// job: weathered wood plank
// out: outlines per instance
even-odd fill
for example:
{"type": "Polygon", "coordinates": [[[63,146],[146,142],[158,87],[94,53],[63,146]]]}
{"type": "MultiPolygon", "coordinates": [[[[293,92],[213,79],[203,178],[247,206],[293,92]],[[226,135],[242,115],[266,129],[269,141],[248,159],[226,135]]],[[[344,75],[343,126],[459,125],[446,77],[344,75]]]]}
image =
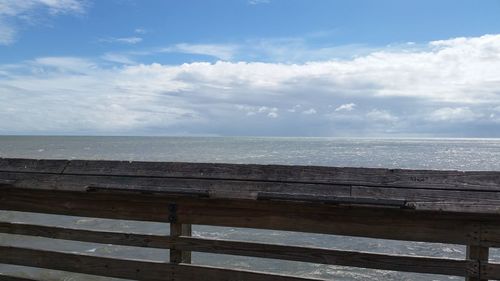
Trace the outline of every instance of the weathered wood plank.
{"type": "Polygon", "coordinates": [[[148,176],[183,177],[229,179],[264,180],[273,181],[296,181],[363,185],[420,187],[424,188],[433,187],[461,188],[472,189],[476,187],[489,187],[496,190],[500,189],[500,172],[472,172],[450,171],[420,170],[387,169],[373,168],[345,168],[310,166],[259,165],[247,164],[228,164],[144,162],[86,161],[71,161],[66,172],[71,173],[148,176]]]}
{"type": "Polygon", "coordinates": [[[491,201],[483,200],[485,201],[467,200],[462,200],[458,201],[454,201],[432,202],[410,202],[408,203],[413,209],[418,210],[432,211],[447,212],[468,213],[483,214],[496,214],[500,215],[500,201],[491,201]]]}
{"type": "Polygon", "coordinates": [[[407,210],[376,208],[352,208],[332,205],[282,202],[271,201],[231,200],[173,198],[145,195],[82,193],[33,190],[3,189],[0,193],[0,209],[68,215],[122,219],[167,222],[169,217],[168,204],[174,201],[178,206],[177,217],[178,223],[257,228],[358,236],[389,239],[466,244],[479,244],[475,220],[480,218],[472,214],[468,216],[463,214],[454,215],[434,213],[418,212],[407,210]]]}
{"type": "Polygon", "coordinates": [[[275,275],[256,272],[224,269],[181,264],[177,265],[168,263],[139,260],[125,260],[81,254],[68,253],[15,247],[0,246],[0,263],[19,265],[59,270],[79,273],[136,280],[153,281],[167,280],[172,281],[190,280],[197,281],[230,280],[253,281],[309,281],[315,279],[300,278],[296,277],[275,275]]]}
{"type": "Polygon", "coordinates": [[[400,208],[410,208],[410,207],[405,200],[394,199],[380,198],[359,197],[347,196],[330,196],[326,195],[310,194],[296,193],[292,194],[280,192],[260,192],[256,195],[258,200],[266,200],[289,201],[307,202],[316,203],[334,204],[353,205],[363,205],[378,206],[400,208]]]}
{"type": "Polygon", "coordinates": [[[70,161],[68,160],[64,160],[28,159],[4,158],[0,158],[0,171],[25,172],[53,173],[62,173],[67,166],[69,165],[70,161]]]}
{"type": "Polygon", "coordinates": [[[67,271],[102,276],[140,280],[164,280],[165,276],[171,276],[172,268],[168,263],[153,262],[140,260],[122,260],[111,258],[92,256],[81,253],[77,254],[33,249],[27,248],[19,248],[7,246],[0,246],[0,262],[2,263],[67,271]]]}
{"type": "Polygon", "coordinates": [[[478,226],[473,219],[461,214],[454,216],[443,214],[420,212],[409,210],[377,208],[348,207],[312,204],[303,204],[272,201],[233,201],[199,200],[190,202],[178,201],[178,221],[187,224],[196,224],[270,229],[319,233],[414,241],[451,243],[460,244],[479,244],[478,226]]]}
{"type": "Polygon", "coordinates": [[[24,278],[12,276],[5,275],[1,273],[0,274],[0,281],[37,281],[36,279],[28,278],[24,278]]]}
{"type": "Polygon", "coordinates": [[[10,181],[10,185],[20,188],[54,190],[62,190],[80,192],[86,192],[89,187],[94,190],[99,191],[103,191],[107,188],[111,190],[116,189],[139,193],[161,193],[170,189],[178,190],[181,189],[192,189],[195,191],[201,191],[205,190],[209,192],[211,196],[217,196],[216,192],[233,192],[233,196],[242,196],[247,193],[247,198],[255,197],[257,192],[278,192],[301,193],[306,192],[327,195],[346,196],[350,194],[350,186],[345,186],[318,184],[264,182],[254,181],[217,180],[195,179],[187,179],[147,177],[105,176],[73,175],[67,175],[49,174],[0,172],[0,179],[6,180],[10,181]]]}
{"type": "Polygon", "coordinates": [[[500,247],[500,222],[496,221],[498,222],[488,222],[482,223],[481,228],[481,245],[485,247],[500,247]]]}
{"type": "Polygon", "coordinates": [[[112,194],[81,193],[61,191],[35,190],[11,188],[0,188],[0,210],[7,210],[53,214],[90,217],[131,220],[166,222],[168,221],[169,213],[166,207],[166,200],[149,196],[131,196],[112,194]]]}
{"type": "Polygon", "coordinates": [[[16,181],[14,180],[0,179],[0,187],[13,187],[13,185],[14,185],[16,181]]]}
{"type": "Polygon", "coordinates": [[[175,247],[184,250],[222,254],[237,255],[306,262],[367,268],[400,271],[460,276],[466,276],[472,274],[477,274],[478,268],[478,263],[470,261],[451,259],[446,259],[423,257],[418,257],[369,253],[350,251],[344,251],[321,248],[291,246],[244,242],[238,241],[216,240],[198,238],[180,237],[175,240],[175,247]]]}
{"type": "MultiPolygon", "coordinates": [[[[387,169],[373,168],[349,168],[306,166],[263,165],[223,164],[191,163],[157,162],[100,161],[92,161],[75,160],[67,162],[67,167],[62,169],[64,174],[110,175],[150,177],[166,177],[212,179],[271,181],[278,182],[293,182],[377,186],[410,187],[467,190],[484,189],[499,191],[500,187],[500,172],[479,171],[475,172],[420,170],[387,169]]],[[[0,171],[60,172],[61,165],[65,166],[63,162],[51,162],[60,160],[40,160],[48,162],[33,164],[33,159],[3,159],[0,163],[0,171]],[[57,168],[44,168],[54,164],[57,168]]]]}
{"type": "Polygon", "coordinates": [[[500,192],[482,191],[467,191],[445,190],[406,188],[389,188],[358,186],[353,186],[351,193],[352,197],[358,197],[369,198],[372,200],[405,200],[407,205],[417,210],[452,212],[500,214],[500,192]]]}
{"type": "Polygon", "coordinates": [[[237,270],[232,270],[212,267],[183,264],[173,266],[174,277],[173,281],[183,281],[187,280],[200,281],[314,281],[327,280],[322,279],[308,278],[295,277],[287,275],[267,274],[256,272],[237,270]]]}
{"type": "Polygon", "coordinates": [[[462,191],[456,190],[436,189],[414,188],[403,188],[381,187],[357,186],[352,186],[351,192],[351,196],[356,197],[363,197],[387,199],[388,198],[417,202],[450,201],[455,202],[467,200],[478,200],[488,202],[500,203],[500,192],[482,191],[477,190],[475,191],[462,191]]]}
{"type": "Polygon", "coordinates": [[[128,246],[142,247],[161,248],[167,249],[172,247],[171,237],[167,236],[130,233],[125,233],[113,231],[102,231],[82,229],[76,229],[54,226],[46,226],[29,224],[12,222],[0,222],[0,233],[4,233],[20,235],[36,236],[57,239],[77,241],[128,246]]]}
{"type": "Polygon", "coordinates": [[[481,266],[481,267],[482,278],[485,280],[500,280],[500,264],[496,263],[483,263],[481,266]]]}
{"type": "Polygon", "coordinates": [[[336,203],[327,198],[342,198],[347,197],[360,200],[365,198],[375,205],[382,203],[392,202],[389,207],[394,207],[394,202],[401,201],[414,202],[413,206],[421,210],[454,212],[487,213],[500,214],[500,192],[439,190],[407,188],[385,188],[358,186],[293,183],[281,183],[249,181],[191,179],[127,177],[110,176],[66,175],[27,173],[10,173],[0,172],[0,178],[11,183],[6,187],[52,190],[62,190],[84,192],[89,190],[97,192],[120,192],[140,193],[218,198],[251,199],[264,198],[270,194],[279,195],[282,199],[323,203],[336,203]],[[324,201],[318,202],[318,198],[324,201]]]}

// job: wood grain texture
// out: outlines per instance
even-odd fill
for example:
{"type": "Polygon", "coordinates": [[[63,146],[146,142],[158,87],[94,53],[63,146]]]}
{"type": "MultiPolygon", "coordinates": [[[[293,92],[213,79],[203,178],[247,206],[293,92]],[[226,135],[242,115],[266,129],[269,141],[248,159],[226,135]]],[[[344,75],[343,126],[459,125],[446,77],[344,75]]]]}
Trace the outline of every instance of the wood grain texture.
{"type": "Polygon", "coordinates": [[[152,197],[153,196],[127,196],[123,194],[104,194],[82,193],[62,191],[39,190],[35,190],[11,188],[0,188],[0,210],[7,210],[53,214],[115,219],[168,222],[169,213],[166,207],[166,200],[152,197]]]}
{"type": "Polygon", "coordinates": [[[168,236],[152,235],[132,233],[125,233],[113,231],[100,231],[84,229],[78,229],[55,226],[48,226],[11,222],[0,222],[0,233],[6,233],[10,234],[34,236],[56,239],[77,241],[97,243],[139,247],[160,248],[168,249],[172,247],[172,239],[168,236]]]}
{"type": "Polygon", "coordinates": [[[500,280],[500,264],[496,263],[485,263],[481,265],[482,278],[485,280],[500,280]]]}
{"type": "Polygon", "coordinates": [[[178,201],[178,221],[182,223],[223,226],[256,228],[343,235],[390,239],[430,242],[437,242],[461,244],[479,244],[478,226],[474,216],[469,218],[463,215],[438,214],[396,209],[376,208],[347,207],[316,204],[302,204],[285,202],[243,201],[230,201],[199,200],[186,202],[178,201]]]}
{"type": "Polygon", "coordinates": [[[485,246],[486,247],[500,247],[500,220],[496,222],[492,222],[484,223],[481,226],[481,245],[485,246]]]}
{"type": "Polygon", "coordinates": [[[286,275],[270,274],[265,274],[257,272],[238,270],[234,270],[202,266],[183,264],[173,266],[173,281],[184,281],[188,280],[199,281],[320,281],[325,279],[305,278],[295,277],[286,275]]]}
{"type": "Polygon", "coordinates": [[[150,176],[225,179],[239,179],[286,182],[290,181],[339,184],[349,184],[383,186],[402,186],[428,188],[432,187],[466,189],[483,188],[500,189],[500,172],[472,172],[450,171],[418,170],[387,169],[371,168],[348,168],[305,166],[262,165],[188,163],[133,162],[97,161],[71,161],[67,169],[68,173],[150,176]]]}
{"type": "Polygon", "coordinates": [[[66,271],[95,275],[110,277],[123,278],[138,280],[160,280],[166,276],[170,276],[173,268],[167,263],[162,263],[137,260],[122,260],[111,258],[92,256],[81,253],[76,254],[60,252],[3,246],[0,246],[0,262],[2,263],[26,266],[66,271]]]}
{"type": "Polygon", "coordinates": [[[98,191],[102,191],[107,189],[111,192],[120,190],[138,193],[160,194],[164,191],[171,189],[182,189],[186,190],[191,189],[195,191],[203,190],[215,192],[231,192],[235,195],[247,193],[264,192],[310,193],[327,195],[346,196],[350,194],[350,187],[335,185],[307,183],[289,183],[285,182],[279,183],[262,181],[193,179],[164,178],[158,177],[141,177],[111,176],[103,175],[99,176],[83,175],[65,175],[41,173],[26,173],[0,172],[0,179],[9,181],[11,185],[20,188],[50,190],[62,190],[78,192],[86,192],[89,188],[98,191]]]}
{"type": "Polygon", "coordinates": [[[478,263],[471,261],[452,259],[446,259],[423,257],[379,254],[350,251],[344,251],[321,248],[266,244],[235,241],[202,239],[202,238],[179,237],[175,241],[175,247],[179,249],[202,252],[222,254],[237,255],[305,262],[366,268],[423,273],[438,274],[460,276],[467,276],[473,274],[478,274],[478,263]]]}
{"type": "Polygon", "coordinates": [[[0,180],[9,181],[8,185],[0,185],[0,190],[8,188],[48,190],[59,190],[79,192],[112,193],[149,194],[172,196],[197,197],[256,200],[270,194],[279,194],[273,200],[283,200],[335,204],[354,205],[362,199],[372,205],[385,205],[389,207],[397,207],[394,203],[388,204],[383,202],[403,202],[411,203],[413,208],[419,210],[466,213],[480,213],[500,215],[500,192],[484,191],[469,191],[399,188],[387,188],[360,186],[294,183],[281,183],[250,181],[164,178],[72,175],[0,172],[0,180]],[[350,202],[338,202],[337,198],[351,198],[350,202]]]}
{"type": "Polygon", "coordinates": [[[63,172],[65,168],[69,165],[70,161],[68,160],[63,160],[27,159],[5,158],[0,158],[0,171],[28,172],[51,173],[55,173],[59,174],[63,172]]]}
{"type": "Polygon", "coordinates": [[[37,281],[36,279],[32,278],[26,278],[11,276],[5,275],[1,273],[0,274],[0,281],[37,281]]]}
{"type": "Polygon", "coordinates": [[[84,175],[106,175],[152,177],[243,180],[258,181],[291,182],[378,186],[429,188],[467,190],[474,190],[478,189],[500,191],[500,172],[484,172],[480,171],[474,172],[422,170],[387,169],[375,168],[348,168],[309,166],[262,165],[240,164],[181,163],[171,162],[136,162],[122,161],[44,160],[22,159],[0,159],[0,171],[39,172],[45,172],[84,175]]]}
{"type": "Polygon", "coordinates": [[[178,205],[177,218],[179,223],[269,229],[356,236],[403,240],[479,245],[479,235],[477,235],[476,215],[428,213],[411,210],[376,208],[346,207],[332,205],[289,202],[239,200],[215,200],[164,197],[149,195],[82,193],[55,191],[8,189],[2,189],[0,193],[0,209],[68,215],[120,219],[167,222],[169,217],[168,203],[174,202],[178,205]]]}
{"type": "MultiPolygon", "coordinates": [[[[9,186],[20,188],[63,190],[84,192],[90,187],[102,192],[107,189],[147,193],[172,193],[181,189],[185,196],[190,190],[211,198],[244,199],[256,199],[259,193],[272,193],[286,195],[295,200],[304,200],[321,197],[337,197],[370,198],[374,202],[397,200],[413,202],[412,206],[419,210],[500,214],[500,172],[475,172],[352,168],[300,166],[187,163],[156,162],[36,160],[28,159],[0,159],[0,182],[8,182],[9,186]]],[[[330,203],[334,200],[323,200],[330,203]]]]}
{"type": "Polygon", "coordinates": [[[275,275],[256,272],[225,269],[181,264],[177,265],[168,263],[139,260],[124,260],[79,254],[13,247],[0,246],[0,263],[28,266],[81,273],[86,274],[128,279],[150,281],[158,281],[162,280],[175,281],[183,281],[187,280],[200,281],[210,281],[219,280],[234,281],[238,280],[245,281],[309,281],[315,279],[300,278],[296,277],[275,275]]]}
{"type": "Polygon", "coordinates": [[[466,244],[479,244],[478,235],[474,235],[476,228],[475,222],[476,216],[470,215],[437,214],[396,209],[349,207],[345,207],[332,205],[266,201],[234,200],[211,200],[162,197],[147,195],[78,193],[61,191],[22,190],[16,189],[3,189],[0,193],[0,209],[68,215],[120,219],[167,222],[169,217],[168,203],[174,202],[178,205],[177,218],[179,223],[270,229],[357,236],[389,239],[466,244]]]}

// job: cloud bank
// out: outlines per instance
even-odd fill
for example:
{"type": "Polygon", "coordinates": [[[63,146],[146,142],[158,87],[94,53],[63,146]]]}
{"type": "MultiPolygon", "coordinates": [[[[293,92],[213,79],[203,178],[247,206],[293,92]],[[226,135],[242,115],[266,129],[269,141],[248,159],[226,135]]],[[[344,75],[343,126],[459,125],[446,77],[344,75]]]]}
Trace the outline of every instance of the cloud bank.
{"type": "MultiPolygon", "coordinates": [[[[421,48],[388,48],[350,59],[335,59],[302,63],[238,62],[227,61],[186,63],[181,65],[139,64],[130,61],[111,66],[105,60],[68,57],[54,57],[40,58],[13,65],[0,65],[0,133],[172,135],[237,135],[322,136],[453,136],[500,137],[500,35],[487,35],[479,37],[451,39],[431,42],[421,48]]],[[[195,47],[220,56],[231,56],[231,51],[207,45],[195,47]]],[[[177,51],[194,47],[179,45],[177,51]]]]}

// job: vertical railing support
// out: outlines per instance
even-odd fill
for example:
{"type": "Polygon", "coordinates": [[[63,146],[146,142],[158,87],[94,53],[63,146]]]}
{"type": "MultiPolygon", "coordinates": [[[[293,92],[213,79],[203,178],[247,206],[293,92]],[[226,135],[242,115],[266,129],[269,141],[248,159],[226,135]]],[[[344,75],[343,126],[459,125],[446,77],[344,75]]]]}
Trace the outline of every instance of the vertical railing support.
{"type": "Polygon", "coordinates": [[[191,263],[191,251],[185,251],[176,249],[175,240],[176,237],[185,236],[192,236],[192,226],[189,224],[183,224],[178,222],[177,217],[177,203],[172,203],[168,205],[169,211],[170,233],[173,243],[172,247],[170,250],[170,263],[191,263]]]}
{"type": "Polygon", "coordinates": [[[489,249],[488,247],[478,246],[468,245],[467,248],[467,259],[470,260],[478,261],[479,265],[478,270],[479,274],[475,276],[468,276],[465,281],[488,281],[488,279],[485,279],[481,277],[482,273],[481,270],[482,266],[480,265],[488,263],[489,255],[489,249]]]}

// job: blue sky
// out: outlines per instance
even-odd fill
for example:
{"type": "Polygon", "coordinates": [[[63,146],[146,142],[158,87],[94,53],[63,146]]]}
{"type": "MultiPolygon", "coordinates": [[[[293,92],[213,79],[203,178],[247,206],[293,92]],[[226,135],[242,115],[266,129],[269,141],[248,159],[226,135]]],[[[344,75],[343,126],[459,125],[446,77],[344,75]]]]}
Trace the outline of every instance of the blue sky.
{"type": "Polygon", "coordinates": [[[172,135],[242,135],[279,136],[500,137],[500,1],[376,1],[236,0],[228,1],[50,0],[0,0],[0,107],[0,134],[172,135]]]}

